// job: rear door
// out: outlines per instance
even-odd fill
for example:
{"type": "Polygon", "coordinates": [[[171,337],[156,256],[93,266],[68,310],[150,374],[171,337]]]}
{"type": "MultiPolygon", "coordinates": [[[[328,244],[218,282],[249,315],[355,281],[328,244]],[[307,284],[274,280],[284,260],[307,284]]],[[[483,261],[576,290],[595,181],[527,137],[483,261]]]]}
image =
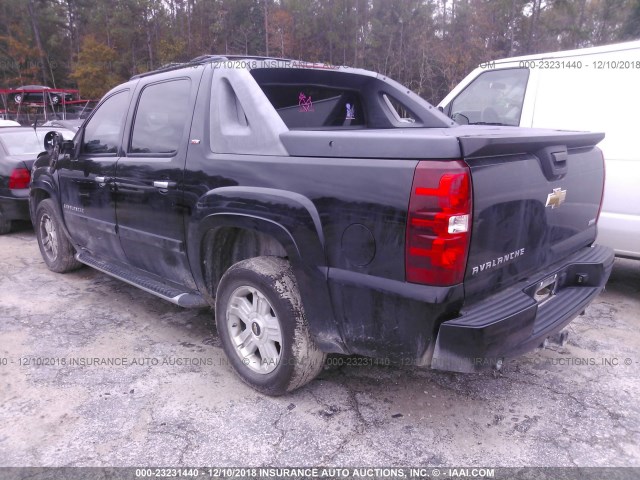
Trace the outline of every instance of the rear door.
{"type": "Polygon", "coordinates": [[[193,284],[186,254],[184,219],[186,210],[183,204],[183,179],[190,127],[199,77],[202,69],[194,71],[191,77],[175,78],[145,85],[139,92],[128,138],[126,142],[126,155],[119,159],[117,167],[117,214],[120,242],[129,264],[168,280],[185,285],[193,284]]]}
{"type": "Polygon", "coordinates": [[[116,231],[116,216],[114,196],[114,184],[116,164],[121,154],[121,142],[124,124],[129,104],[130,90],[123,90],[114,93],[105,99],[95,111],[77,138],[80,143],[78,157],[61,159],[58,175],[63,216],[74,241],[96,256],[117,259],[125,259],[116,231]]]}

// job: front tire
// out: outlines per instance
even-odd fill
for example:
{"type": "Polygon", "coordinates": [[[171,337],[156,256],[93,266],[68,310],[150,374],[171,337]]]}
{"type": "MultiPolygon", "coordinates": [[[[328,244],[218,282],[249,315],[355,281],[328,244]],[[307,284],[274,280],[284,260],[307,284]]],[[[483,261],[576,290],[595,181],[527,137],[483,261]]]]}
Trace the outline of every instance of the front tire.
{"type": "Polygon", "coordinates": [[[51,199],[45,199],[39,203],[36,210],[35,227],[38,244],[43,258],[48,268],[57,273],[65,273],[79,268],[83,265],[75,259],[74,255],[75,251],[64,232],[54,204],[51,199]]]}
{"type": "Polygon", "coordinates": [[[223,276],[218,287],[216,298],[216,323],[221,342],[228,358],[235,371],[244,382],[264,394],[278,396],[299,388],[317,376],[324,367],[325,354],[319,350],[311,338],[299,292],[289,263],[282,258],[264,256],[242,261],[232,266],[223,276]]]}

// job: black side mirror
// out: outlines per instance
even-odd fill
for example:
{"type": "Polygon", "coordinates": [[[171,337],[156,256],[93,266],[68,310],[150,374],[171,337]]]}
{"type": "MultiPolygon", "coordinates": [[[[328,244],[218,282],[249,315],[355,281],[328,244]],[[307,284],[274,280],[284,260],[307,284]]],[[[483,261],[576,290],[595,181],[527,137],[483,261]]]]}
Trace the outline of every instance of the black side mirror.
{"type": "Polygon", "coordinates": [[[75,148],[74,142],[71,140],[63,140],[62,145],[61,143],[60,153],[65,154],[70,154],[74,152],[75,148]]]}
{"type": "Polygon", "coordinates": [[[64,137],[58,132],[54,131],[50,131],[45,135],[44,142],[45,151],[46,150],[50,155],[57,146],[58,148],[58,153],[63,154],[68,154],[74,152],[74,144],[72,140],[64,140],[64,137]]]}
{"type": "Polygon", "coordinates": [[[74,148],[73,141],[64,140],[63,136],[59,132],[51,131],[45,135],[44,142],[44,147],[50,158],[49,164],[51,169],[54,170],[59,158],[59,154],[67,154],[72,153],[74,148]]]}

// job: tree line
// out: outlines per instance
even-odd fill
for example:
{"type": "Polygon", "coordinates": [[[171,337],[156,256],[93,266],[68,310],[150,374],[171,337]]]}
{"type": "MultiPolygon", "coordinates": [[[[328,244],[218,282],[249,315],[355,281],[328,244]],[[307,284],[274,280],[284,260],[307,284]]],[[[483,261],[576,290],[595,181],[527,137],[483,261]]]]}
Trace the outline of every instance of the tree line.
{"type": "Polygon", "coordinates": [[[435,104],[472,69],[482,62],[503,57],[600,45],[640,38],[640,0],[35,0],[2,0],[0,7],[0,89],[32,84],[41,84],[59,88],[79,88],[84,98],[98,98],[110,88],[133,75],[173,62],[182,62],[204,54],[265,55],[372,69],[396,79],[435,104]]]}

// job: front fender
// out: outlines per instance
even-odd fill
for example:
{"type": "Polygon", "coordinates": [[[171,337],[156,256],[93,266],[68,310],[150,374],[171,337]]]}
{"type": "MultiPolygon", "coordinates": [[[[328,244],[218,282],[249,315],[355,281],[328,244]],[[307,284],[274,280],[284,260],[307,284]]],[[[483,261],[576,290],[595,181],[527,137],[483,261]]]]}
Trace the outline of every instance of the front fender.
{"type": "MultiPolygon", "coordinates": [[[[64,219],[61,208],[57,185],[48,167],[40,167],[36,166],[32,172],[32,178],[30,186],[29,203],[29,210],[32,223],[35,218],[35,213],[37,206],[35,200],[37,196],[38,192],[42,192],[47,197],[52,199],[60,219],[64,225],[64,219]]],[[[69,236],[65,226],[64,226],[66,235],[69,236]]]]}

